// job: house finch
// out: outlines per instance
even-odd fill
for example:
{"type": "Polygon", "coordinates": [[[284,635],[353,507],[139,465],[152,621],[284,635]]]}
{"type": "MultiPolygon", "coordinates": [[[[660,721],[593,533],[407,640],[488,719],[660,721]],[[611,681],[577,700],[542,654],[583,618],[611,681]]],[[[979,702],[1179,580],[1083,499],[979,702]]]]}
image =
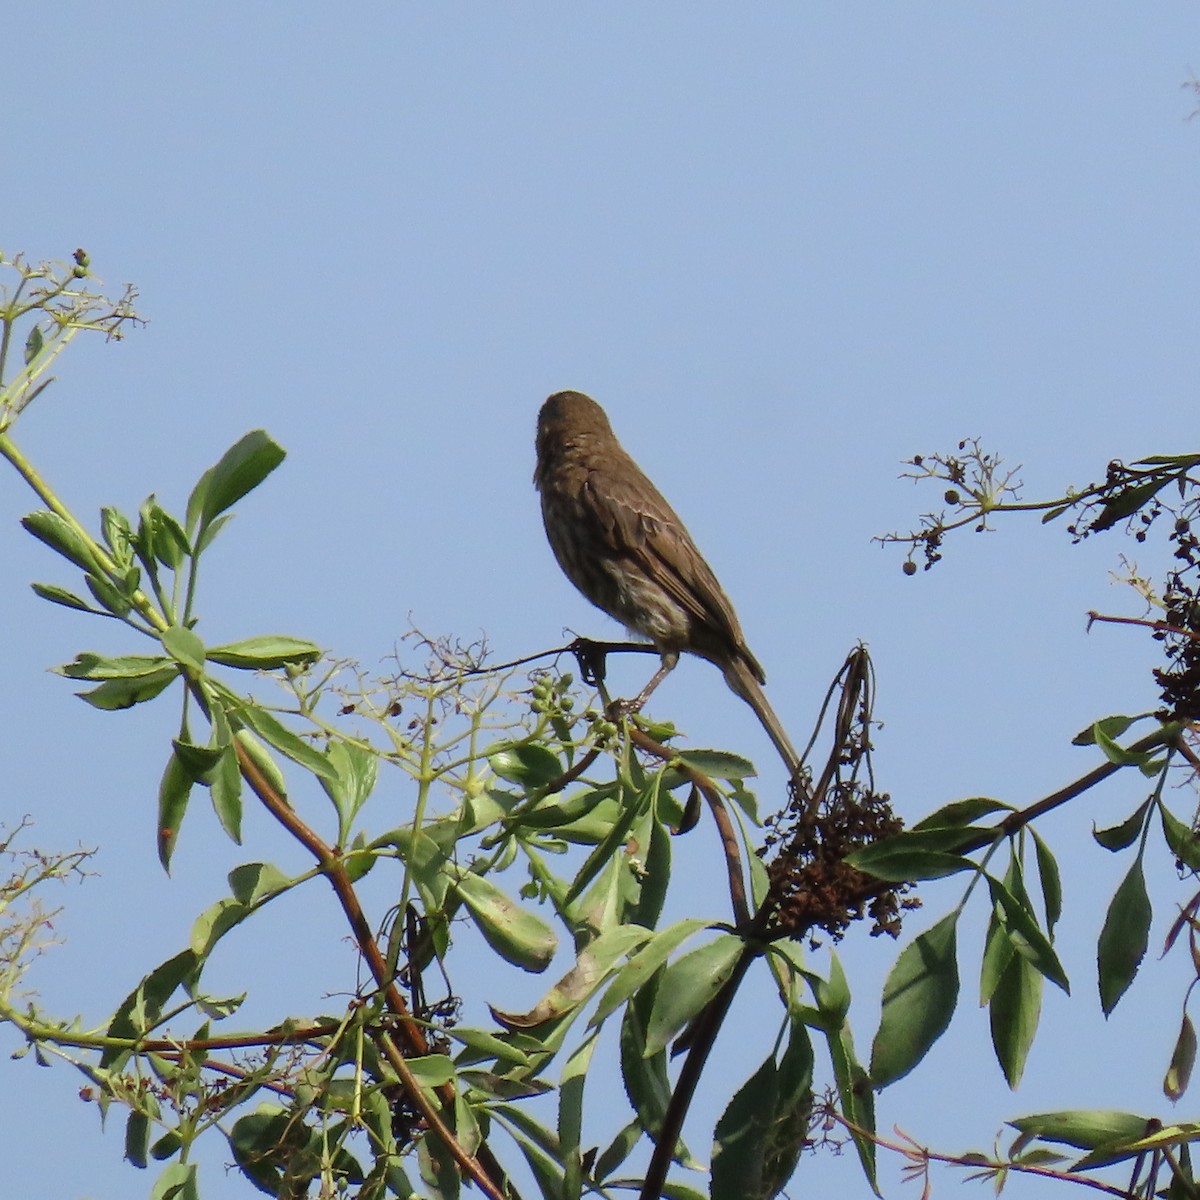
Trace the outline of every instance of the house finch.
{"type": "Polygon", "coordinates": [[[562,571],[584,596],[631,631],[650,640],[662,656],[662,667],[636,700],[639,705],[677,662],[681,650],[699,655],[721,668],[728,686],[751,706],[783,759],[792,780],[799,783],[800,759],[761,689],[766,674],[746,644],[733,607],[678,516],[619,443],[601,406],[584,394],[567,390],[550,396],[539,412],[536,444],[537,464],[534,476],[548,539],[562,571]]]}

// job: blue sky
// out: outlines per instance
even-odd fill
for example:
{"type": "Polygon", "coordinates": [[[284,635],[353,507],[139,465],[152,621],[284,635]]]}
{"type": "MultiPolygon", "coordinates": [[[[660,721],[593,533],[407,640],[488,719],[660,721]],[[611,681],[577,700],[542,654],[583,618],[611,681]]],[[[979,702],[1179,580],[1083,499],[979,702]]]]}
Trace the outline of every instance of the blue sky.
{"type": "MultiPolygon", "coordinates": [[[[1200,179],[1200,128],[1186,83],[1200,51],[1200,12],[1190,3],[1101,3],[353,6],[50,7],[7,41],[0,247],[59,258],[84,245],[109,283],[136,282],[149,326],[118,347],[81,346],[24,422],[21,444],[81,512],[158,495],[180,507],[194,478],[246,429],[263,426],[290,451],[284,468],[242,506],[205,578],[204,629],[212,642],[278,629],[376,664],[413,620],[430,631],[487,637],[504,659],[560,643],[565,628],[606,637],[617,631],[564,583],[545,545],[531,483],[533,418],[547,392],[573,386],[600,399],[628,447],[680,512],[733,598],[782,718],[801,736],[846,650],[865,639],[879,669],[879,774],[906,818],[972,793],[1026,804],[1094,765],[1069,737],[1100,714],[1153,706],[1152,653],[1136,632],[1084,628],[1088,608],[1137,612],[1136,598],[1109,585],[1118,542],[1070,547],[1063,531],[1018,523],[953,544],[939,570],[905,579],[898,554],[869,540],[938,502],[897,479],[901,459],[974,436],[1023,467],[1030,497],[1091,480],[1110,458],[1186,450],[1197,370],[1195,197],[1200,179]]],[[[171,881],[152,859],[153,798],[174,714],[152,710],[114,718],[88,710],[45,670],[108,634],[36,600],[25,585],[58,569],[15,522],[32,504],[14,478],[0,474],[0,578],[11,636],[0,647],[9,785],[0,820],[33,814],[39,845],[100,845],[97,879],[63,894],[65,938],[36,978],[49,1009],[77,1002],[82,977],[97,1020],[138,973],[175,950],[240,856],[193,815],[171,881]]],[[[986,1144],[1007,1117],[1053,1105],[1168,1109],[1157,1090],[1178,1016],[1180,966],[1155,962],[1106,1026],[1094,1000],[1094,934],[1124,864],[1079,840],[1140,802],[1137,782],[1123,781],[1052,821],[1049,834],[1074,847],[1063,951],[1076,997],[1051,997],[1025,1087],[1011,1096],[988,1055],[966,968],[962,1011],[951,1033],[914,1078],[882,1094],[879,1118],[943,1149],[986,1144]]],[[[108,1199],[143,1186],[74,1095],[76,1079],[21,1062],[0,1074],[13,1194],[108,1199]]],[[[686,663],[654,701],[699,743],[737,747],[763,763],[765,796],[780,783],[765,737],[707,664],[686,663]]],[[[278,918],[289,1000],[314,1010],[334,973],[307,968],[338,933],[318,911],[278,918]]],[[[858,932],[845,945],[864,1052],[876,1020],[871,998],[896,951],[858,932]]],[[[853,1165],[824,1156],[804,1166],[813,1194],[857,1194],[853,1165]]],[[[909,932],[929,925],[958,895],[931,886],[909,932]]],[[[236,1193],[219,1169],[207,1171],[206,1197],[236,1193]]],[[[753,1069],[729,1036],[723,1070],[753,1069]]],[[[1158,938],[1177,896],[1160,895],[1158,938]]],[[[251,818],[247,838],[275,836],[251,818]]]]}

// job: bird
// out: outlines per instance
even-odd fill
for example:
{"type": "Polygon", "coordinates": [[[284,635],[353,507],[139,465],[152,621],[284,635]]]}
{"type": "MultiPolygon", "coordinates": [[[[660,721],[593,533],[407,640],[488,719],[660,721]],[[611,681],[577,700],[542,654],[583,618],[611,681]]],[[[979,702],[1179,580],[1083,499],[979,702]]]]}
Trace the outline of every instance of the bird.
{"type": "Polygon", "coordinates": [[[535,486],[538,491],[547,538],[558,563],[570,582],[594,605],[636,634],[650,641],[661,656],[661,667],[632,704],[636,710],[677,663],[681,652],[693,653],[719,667],[729,688],[751,706],[782,759],[794,786],[801,787],[802,762],[763,691],[766,674],[747,644],[733,606],[678,515],[619,442],[601,405],[578,391],[560,391],[543,402],[537,420],[535,486]]]}

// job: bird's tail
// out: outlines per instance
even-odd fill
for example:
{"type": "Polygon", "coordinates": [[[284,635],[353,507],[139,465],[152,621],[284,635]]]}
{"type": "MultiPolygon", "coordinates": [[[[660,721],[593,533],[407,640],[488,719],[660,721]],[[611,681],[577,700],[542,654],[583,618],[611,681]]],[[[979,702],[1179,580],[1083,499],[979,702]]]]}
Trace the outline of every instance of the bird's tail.
{"type": "Polygon", "coordinates": [[[790,779],[800,795],[807,796],[809,789],[800,758],[769,702],[759,682],[747,663],[737,657],[725,670],[725,679],[730,689],[750,705],[783,760],[790,779]]]}

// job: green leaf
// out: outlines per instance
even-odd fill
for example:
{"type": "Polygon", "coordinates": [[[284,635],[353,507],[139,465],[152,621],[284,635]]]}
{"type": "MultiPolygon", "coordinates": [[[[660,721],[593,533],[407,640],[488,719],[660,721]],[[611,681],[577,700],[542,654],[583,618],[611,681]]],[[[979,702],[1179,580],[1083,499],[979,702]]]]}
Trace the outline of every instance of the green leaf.
{"type": "Polygon", "coordinates": [[[1157,747],[1142,751],[1127,750],[1101,731],[1098,727],[1094,727],[1095,739],[1096,744],[1110,762],[1120,766],[1136,766],[1144,768],[1154,762],[1158,751],[1157,747]]]}
{"type": "Polygon", "coordinates": [[[1124,733],[1135,723],[1148,714],[1141,714],[1136,716],[1112,715],[1098,720],[1072,738],[1072,744],[1079,746],[1096,744],[1098,735],[1107,738],[1110,742],[1124,733]]]}
{"type": "Polygon", "coordinates": [[[888,977],[883,990],[881,1022],[872,1047],[870,1075],[875,1086],[880,1089],[901,1078],[915,1067],[948,1026],[957,1003],[959,984],[956,957],[956,925],[958,913],[954,911],[918,937],[903,950],[888,977]]]}
{"type": "Polygon", "coordinates": [[[1200,871],[1200,839],[1193,828],[1178,820],[1164,805],[1160,803],[1159,810],[1164,836],[1171,851],[1183,866],[1194,871],[1200,871]]]}
{"type": "Polygon", "coordinates": [[[286,780],[278,764],[262,742],[244,727],[236,732],[234,739],[261,774],[266,782],[283,798],[288,797],[286,780]]]}
{"type": "Polygon", "coordinates": [[[1096,829],[1093,825],[1093,837],[1098,844],[1110,851],[1118,851],[1126,848],[1136,840],[1142,829],[1151,800],[1147,799],[1124,821],[1116,826],[1101,830],[1096,829]]]}
{"type": "Polygon", "coordinates": [[[990,798],[975,797],[953,802],[942,807],[920,821],[912,827],[912,832],[943,827],[951,827],[972,825],[980,818],[999,811],[1012,811],[1011,806],[990,798]]]}
{"type": "Polygon", "coordinates": [[[24,349],[24,365],[29,365],[41,354],[44,347],[44,336],[39,325],[35,323],[31,328],[26,338],[24,349]]]}
{"type": "Polygon", "coordinates": [[[1033,913],[1001,882],[990,876],[986,876],[996,913],[1016,951],[1033,965],[1042,974],[1066,993],[1070,993],[1069,980],[1048,938],[1038,925],[1033,913]]]}
{"type": "Polygon", "coordinates": [[[534,791],[561,777],[565,769],[559,758],[543,746],[532,743],[519,743],[489,755],[489,764],[497,776],[510,782],[519,784],[528,791],[534,791]]]}
{"type": "Polygon", "coordinates": [[[1147,947],[1152,911],[1145,884],[1141,859],[1137,858],[1112,898],[1098,944],[1098,976],[1102,1010],[1106,1016],[1110,1014],[1135,977],[1147,947]]]}
{"type": "Polygon", "coordinates": [[[75,693],[92,706],[105,711],[119,711],[153,699],[179,678],[178,667],[170,666],[145,676],[111,679],[88,691],[75,693]]]}
{"type": "Polygon", "coordinates": [[[789,1042],[779,1066],[770,1055],[735,1095],[715,1127],[712,1163],[712,1200],[743,1200],[746,1196],[768,1198],[778,1195],[793,1175],[801,1151],[808,1142],[808,1127],[812,1106],[811,1087],[813,1056],[807,1032],[800,1022],[792,1022],[789,1042]]]}
{"type": "Polygon", "coordinates": [[[296,1125],[293,1114],[276,1105],[262,1104],[257,1110],[238,1119],[229,1134],[229,1144],[238,1167],[258,1188],[272,1196],[280,1195],[287,1181],[285,1175],[276,1164],[279,1148],[285,1147],[288,1154],[297,1154],[305,1147],[306,1139],[313,1132],[303,1124],[296,1125]]]}
{"type": "MultiPolygon", "coordinates": [[[[671,1097],[672,1089],[665,1050],[647,1054],[647,1032],[652,1013],[658,998],[662,977],[660,973],[649,985],[638,992],[627,1006],[621,1022],[619,1054],[622,1080],[627,1098],[637,1116],[640,1127],[652,1140],[658,1140],[671,1097]]],[[[675,1160],[686,1166],[697,1165],[681,1138],[674,1148],[675,1160]]]]}
{"type": "Polygon", "coordinates": [[[320,778],[319,782],[334,804],[339,818],[339,842],[344,843],[357,814],[374,789],[377,777],[378,757],[367,748],[348,742],[334,739],[326,748],[326,757],[335,774],[335,779],[320,778]]]}
{"type": "Polygon", "coordinates": [[[663,1050],[680,1030],[709,1003],[732,975],[745,949],[742,939],[732,934],[721,933],[712,941],[690,952],[666,968],[648,1026],[645,1054],[652,1055],[663,1050]]]}
{"type": "Polygon", "coordinates": [[[94,613],[98,611],[77,596],[66,589],[58,586],[35,582],[30,585],[33,591],[40,597],[53,603],[66,607],[82,611],[94,613]]]}
{"type": "Polygon", "coordinates": [[[1039,834],[1030,827],[1030,831],[1034,840],[1037,863],[1046,919],[1047,934],[1052,937],[1054,928],[1061,916],[1062,910],[1062,889],[1060,873],[1055,858],[1039,834]]]}
{"type": "Polygon", "coordinates": [[[159,1176],[150,1192],[150,1200],[200,1200],[197,1182],[197,1166],[193,1163],[176,1162],[168,1165],[159,1176]]]}
{"type": "Polygon", "coordinates": [[[75,526],[57,514],[47,510],[41,510],[28,514],[20,522],[27,531],[77,566],[88,572],[97,570],[97,562],[91,543],[79,532],[75,526]]]}
{"type": "Polygon", "coordinates": [[[679,759],[693,769],[710,778],[721,779],[730,781],[754,777],[757,773],[753,763],[744,757],[724,751],[711,749],[688,748],[677,751],[679,759]]]}
{"type": "Polygon", "coordinates": [[[148,1154],[150,1127],[149,1116],[135,1108],[130,1113],[126,1124],[124,1156],[131,1164],[144,1170],[148,1164],[148,1154]]]}
{"type": "Polygon", "coordinates": [[[602,1184],[625,1161],[642,1137],[642,1124],[636,1119],[627,1124],[613,1139],[608,1146],[597,1156],[593,1171],[593,1179],[602,1184]]]}
{"type": "Polygon", "coordinates": [[[269,745],[322,779],[336,779],[336,772],[324,755],[285,726],[272,714],[256,705],[235,698],[234,716],[243,721],[269,745]]]}
{"type": "Polygon", "coordinates": [[[223,665],[243,669],[268,670],[290,665],[301,665],[313,662],[321,657],[321,649],[312,642],[284,635],[264,635],[209,648],[207,654],[208,659],[223,665]]]}
{"type": "Polygon", "coordinates": [[[1031,1115],[1007,1122],[1020,1132],[1048,1141],[1062,1143],[1086,1150],[1132,1142],[1140,1138],[1147,1130],[1147,1118],[1138,1115],[1109,1110],[1066,1110],[1055,1112],[1031,1115]]]}
{"type": "Polygon", "coordinates": [[[161,640],[164,647],[175,660],[197,672],[203,671],[205,658],[205,650],[201,639],[191,630],[181,626],[172,626],[161,634],[161,640]]]}
{"type": "Polygon", "coordinates": [[[641,926],[619,925],[608,929],[583,947],[578,953],[574,964],[566,973],[530,1011],[519,1015],[503,1014],[505,1024],[511,1027],[531,1028],[572,1014],[585,1004],[611,973],[616,963],[649,938],[651,933],[641,926]]]}
{"type": "Polygon", "coordinates": [[[158,830],[157,837],[159,858],[164,869],[169,873],[171,860],[194,782],[190,772],[173,751],[161,779],[158,800],[158,830]]]}
{"type": "Polygon", "coordinates": [[[851,1133],[865,1175],[874,1195],[879,1196],[876,1165],[874,1088],[871,1080],[856,1058],[851,1031],[847,1024],[826,1035],[842,1113],[856,1128],[851,1133]]]}
{"type": "Polygon", "coordinates": [[[149,570],[153,570],[155,561],[160,562],[175,572],[191,554],[191,547],[186,534],[175,518],[158,504],[155,497],[151,494],[142,505],[139,515],[139,526],[136,541],[143,564],[149,570]]]}
{"type": "Polygon", "coordinates": [[[295,881],[272,863],[253,862],[238,866],[229,873],[228,880],[232,895],[242,904],[255,905],[288,889],[295,881]]]}
{"type": "Polygon", "coordinates": [[[104,540],[116,562],[126,567],[131,561],[131,529],[128,519],[117,509],[106,506],[101,508],[101,530],[104,540]]]}
{"type": "Polygon", "coordinates": [[[223,528],[233,517],[233,513],[227,513],[214,519],[197,535],[194,551],[195,556],[202,554],[215,539],[223,528]]]}
{"type": "Polygon", "coordinates": [[[1164,1094],[1173,1102],[1177,1102],[1187,1089],[1195,1062],[1197,1047],[1197,1039],[1194,1027],[1187,1013],[1185,1012],[1166,1076],[1163,1085],[1164,1094]]]}
{"type": "Polygon", "coordinates": [[[88,652],[77,654],[72,662],[53,668],[54,673],[73,679],[94,680],[137,679],[155,675],[165,669],[170,671],[173,675],[177,674],[177,669],[170,659],[160,656],[127,656],[111,658],[88,652]]]}
{"type": "Polygon", "coordinates": [[[104,575],[97,572],[85,573],[84,581],[93,598],[108,612],[118,617],[123,617],[132,609],[130,598],[104,575]]]}
{"type": "Polygon", "coordinates": [[[1090,532],[1098,532],[1109,529],[1121,520],[1131,516],[1146,504],[1160,491],[1172,481],[1173,476],[1168,475],[1153,478],[1148,481],[1129,485],[1112,496],[1105,504],[1099,515],[1090,523],[1090,532]]]}
{"type": "Polygon", "coordinates": [[[219,760],[202,781],[209,788],[211,803],[222,828],[235,844],[241,844],[241,825],[243,810],[240,772],[235,751],[231,745],[223,748],[219,760]]]}
{"type": "Polygon", "coordinates": [[[529,1054],[513,1043],[486,1030],[471,1027],[457,1026],[445,1030],[450,1038],[463,1044],[466,1049],[460,1053],[456,1061],[459,1066],[469,1062],[478,1062],[492,1059],[522,1067],[529,1066],[532,1061],[529,1054]]]}
{"type": "Polygon", "coordinates": [[[261,429],[247,434],[231,447],[218,462],[201,476],[188,501],[186,522],[188,530],[203,529],[215,518],[260,484],[283,460],[286,452],[261,429]]]}
{"type": "Polygon", "coordinates": [[[456,880],[457,891],[488,944],[507,961],[530,972],[540,972],[548,966],[557,948],[557,939],[549,926],[534,914],[516,903],[489,880],[460,867],[456,880]]]}
{"type": "Polygon", "coordinates": [[[773,1056],[769,1056],[734,1095],[715,1126],[711,1174],[711,1200],[741,1200],[745,1197],[771,1197],[776,1193],[764,1187],[764,1165],[768,1138],[779,1101],[777,1073],[773,1056]]]}
{"type": "Polygon", "coordinates": [[[679,945],[691,935],[710,924],[706,919],[692,918],[678,922],[663,930],[654,933],[649,940],[618,972],[606,991],[589,1023],[589,1027],[597,1026],[649,981],[679,945]]]}
{"type": "Polygon", "coordinates": [[[1044,976],[1022,955],[1014,953],[1010,957],[991,996],[989,1015],[993,1047],[1010,1088],[1018,1087],[1039,1022],[1044,976]]]}
{"type": "Polygon", "coordinates": [[[430,1054],[406,1058],[406,1062],[420,1083],[428,1087],[439,1087],[454,1080],[455,1076],[454,1064],[450,1058],[443,1054],[430,1054]]]}
{"type": "Polygon", "coordinates": [[[976,864],[966,857],[941,851],[912,847],[900,840],[904,835],[897,838],[890,838],[869,845],[848,855],[844,861],[849,865],[865,873],[887,881],[900,882],[941,878],[966,870],[977,870],[976,864]]]}
{"type": "MultiPolygon", "coordinates": [[[[107,1038],[127,1040],[141,1038],[158,1024],[165,1004],[180,986],[194,974],[197,963],[195,955],[189,950],[178,953],[147,974],[116,1010],[106,1032],[107,1038]]],[[[127,1051],[109,1045],[101,1053],[100,1066],[106,1068],[125,1055],[127,1051]]]]}
{"type": "Polygon", "coordinates": [[[178,739],[172,739],[172,745],[176,754],[195,782],[205,782],[205,777],[219,762],[226,749],[225,747],[208,745],[208,746],[194,744],[178,739]]]}

